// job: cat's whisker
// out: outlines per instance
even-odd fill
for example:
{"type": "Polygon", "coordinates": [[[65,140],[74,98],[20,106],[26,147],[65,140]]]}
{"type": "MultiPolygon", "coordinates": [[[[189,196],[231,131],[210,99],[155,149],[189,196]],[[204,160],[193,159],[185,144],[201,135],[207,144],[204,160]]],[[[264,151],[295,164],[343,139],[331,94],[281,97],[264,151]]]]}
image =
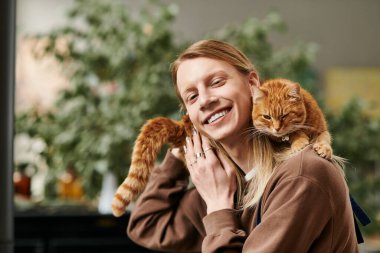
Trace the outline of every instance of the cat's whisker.
{"type": "Polygon", "coordinates": [[[261,133],[257,128],[253,127],[249,127],[240,134],[245,140],[252,140],[254,136],[262,134],[261,133]]]}
{"type": "Polygon", "coordinates": [[[241,133],[241,135],[247,134],[260,132],[261,131],[257,128],[254,127],[250,127],[248,128],[241,133]]]}
{"type": "Polygon", "coordinates": [[[255,127],[250,127],[248,128],[241,133],[240,135],[244,138],[247,136],[248,136],[257,129],[253,128],[255,127]]]}
{"type": "Polygon", "coordinates": [[[254,127],[252,126],[250,127],[249,127],[242,132],[242,134],[249,133],[253,131],[254,131],[258,130],[254,127]]]}
{"type": "Polygon", "coordinates": [[[251,138],[257,137],[260,138],[264,136],[268,136],[267,135],[266,131],[262,130],[258,130],[254,132],[253,131],[251,138]]]}
{"type": "Polygon", "coordinates": [[[260,137],[266,135],[265,133],[266,132],[262,130],[253,126],[248,128],[241,133],[242,136],[248,140],[251,140],[256,136],[260,137]]]}

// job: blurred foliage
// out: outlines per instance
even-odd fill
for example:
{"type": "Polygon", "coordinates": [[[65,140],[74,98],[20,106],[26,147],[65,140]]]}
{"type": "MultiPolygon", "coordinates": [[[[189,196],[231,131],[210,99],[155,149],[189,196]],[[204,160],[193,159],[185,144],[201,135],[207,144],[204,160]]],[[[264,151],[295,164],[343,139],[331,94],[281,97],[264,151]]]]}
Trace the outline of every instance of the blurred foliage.
{"type": "Polygon", "coordinates": [[[351,193],[371,218],[372,223],[363,229],[368,235],[380,231],[380,119],[376,118],[372,118],[367,115],[365,103],[361,103],[360,99],[353,99],[347,103],[345,107],[338,114],[326,113],[333,139],[333,147],[335,154],[344,157],[348,159],[345,170],[347,180],[351,193]]]}
{"type": "Polygon", "coordinates": [[[36,36],[44,42],[44,48],[36,50],[36,57],[54,56],[62,65],[66,75],[70,81],[70,88],[61,92],[54,108],[48,112],[30,111],[17,115],[16,125],[18,133],[27,132],[30,136],[42,138],[47,143],[47,148],[42,154],[52,172],[60,172],[72,164],[85,180],[85,188],[90,197],[95,196],[100,188],[101,176],[106,170],[112,170],[120,179],[125,177],[130,161],[131,149],[139,129],[146,120],[159,115],[174,116],[178,103],[173,91],[169,71],[169,64],[178,50],[178,45],[174,44],[170,25],[176,13],[176,5],[164,5],[156,2],[140,10],[137,17],[132,16],[125,5],[120,2],[87,1],[76,1],[69,14],[70,24],[46,34],[36,36]]]}
{"type": "Polygon", "coordinates": [[[291,47],[275,50],[269,39],[270,34],[274,32],[282,33],[286,32],[286,25],[277,12],[270,12],[264,19],[260,20],[254,18],[250,18],[242,24],[224,27],[215,33],[215,36],[210,36],[230,43],[236,46],[250,58],[255,65],[260,75],[260,79],[263,80],[279,77],[287,78],[299,82],[305,88],[314,94],[319,94],[320,89],[315,86],[316,76],[311,64],[314,60],[318,46],[314,43],[299,43],[291,47]]]}
{"type": "MultiPolygon", "coordinates": [[[[69,14],[71,24],[38,37],[47,41],[42,52],[37,53],[38,57],[53,56],[62,63],[65,73],[71,82],[71,87],[67,90],[62,91],[55,107],[50,112],[40,112],[36,109],[18,114],[16,121],[17,134],[26,133],[33,137],[42,138],[48,146],[42,154],[52,172],[62,171],[69,165],[73,165],[85,180],[87,193],[91,197],[96,195],[100,188],[100,176],[107,170],[114,171],[120,180],[125,177],[130,161],[131,150],[139,129],[146,120],[158,115],[179,118],[178,105],[170,79],[169,64],[188,42],[176,43],[170,27],[178,11],[177,5],[165,5],[158,1],[150,1],[134,13],[140,14],[133,16],[122,2],[108,1],[79,0],[75,3],[69,14]]],[[[316,76],[312,67],[317,46],[312,43],[300,43],[292,47],[275,50],[267,37],[274,32],[285,32],[286,25],[277,13],[269,13],[263,20],[251,18],[237,26],[228,26],[203,37],[220,39],[231,43],[239,48],[255,63],[262,79],[277,77],[288,78],[299,82],[316,96],[320,97],[322,89],[316,85],[316,76]]],[[[353,194],[373,218],[380,212],[379,204],[380,124],[378,119],[368,118],[358,102],[353,101],[346,106],[339,115],[334,115],[325,108],[334,141],[334,149],[337,154],[349,159],[350,163],[346,171],[349,185],[353,194]]],[[[375,231],[377,227],[372,225],[368,232],[375,231]]]]}

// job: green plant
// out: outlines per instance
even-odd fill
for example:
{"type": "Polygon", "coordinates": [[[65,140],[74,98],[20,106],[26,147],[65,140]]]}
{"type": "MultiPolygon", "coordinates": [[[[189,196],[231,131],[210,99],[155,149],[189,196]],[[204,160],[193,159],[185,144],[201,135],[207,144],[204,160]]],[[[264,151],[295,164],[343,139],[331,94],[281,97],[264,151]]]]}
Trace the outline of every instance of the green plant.
{"type": "Polygon", "coordinates": [[[369,234],[379,231],[380,227],[380,154],[380,119],[369,117],[365,112],[365,108],[359,99],[353,99],[347,103],[339,113],[328,113],[328,120],[333,138],[333,147],[336,154],[349,159],[345,171],[348,184],[352,195],[357,199],[360,204],[372,219],[372,224],[364,228],[364,231],[369,234]]]}
{"type": "Polygon", "coordinates": [[[178,104],[171,86],[169,65],[179,47],[173,41],[170,25],[175,15],[176,8],[172,5],[164,5],[154,1],[151,9],[145,8],[140,11],[138,17],[132,17],[125,5],[120,2],[110,4],[110,2],[81,0],[75,2],[69,14],[71,21],[68,25],[37,37],[45,42],[42,52],[36,51],[36,57],[53,56],[61,63],[70,82],[70,88],[61,92],[55,107],[48,112],[41,113],[36,110],[17,115],[17,133],[26,132],[30,135],[42,138],[48,146],[43,154],[52,173],[62,171],[71,163],[85,180],[87,195],[94,196],[98,193],[101,176],[106,170],[112,170],[120,179],[126,175],[130,160],[131,148],[140,126],[148,119],[158,115],[174,116],[178,104]]]}

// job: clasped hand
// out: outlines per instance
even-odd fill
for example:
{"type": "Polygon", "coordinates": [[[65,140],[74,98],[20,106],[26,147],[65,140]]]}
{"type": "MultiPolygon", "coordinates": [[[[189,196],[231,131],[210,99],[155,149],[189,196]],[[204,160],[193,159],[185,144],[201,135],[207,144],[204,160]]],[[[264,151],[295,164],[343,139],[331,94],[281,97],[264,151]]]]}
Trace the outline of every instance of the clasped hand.
{"type": "Polygon", "coordinates": [[[201,196],[207,205],[207,212],[208,214],[215,211],[228,208],[234,208],[234,194],[236,190],[236,175],[234,170],[225,157],[212,147],[206,137],[198,133],[195,129],[192,138],[186,137],[185,156],[187,166],[193,183],[201,196]]]}

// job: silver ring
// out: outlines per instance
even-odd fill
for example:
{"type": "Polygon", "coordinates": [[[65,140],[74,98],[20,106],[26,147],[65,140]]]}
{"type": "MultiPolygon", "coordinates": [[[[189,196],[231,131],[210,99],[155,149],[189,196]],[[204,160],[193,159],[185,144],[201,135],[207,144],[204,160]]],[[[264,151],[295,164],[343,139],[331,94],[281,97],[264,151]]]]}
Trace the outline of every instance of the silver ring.
{"type": "Polygon", "coordinates": [[[202,153],[205,153],[210,150],[213,150],[213,147],[209,147],[203,150],[205,151],[202,153]]]}
{"type": "Polygon", "coordinates": [[[203,153],[201,152],[195,154],[196,159],[200,158],[201,156],[202,158],[203,153]]]}

